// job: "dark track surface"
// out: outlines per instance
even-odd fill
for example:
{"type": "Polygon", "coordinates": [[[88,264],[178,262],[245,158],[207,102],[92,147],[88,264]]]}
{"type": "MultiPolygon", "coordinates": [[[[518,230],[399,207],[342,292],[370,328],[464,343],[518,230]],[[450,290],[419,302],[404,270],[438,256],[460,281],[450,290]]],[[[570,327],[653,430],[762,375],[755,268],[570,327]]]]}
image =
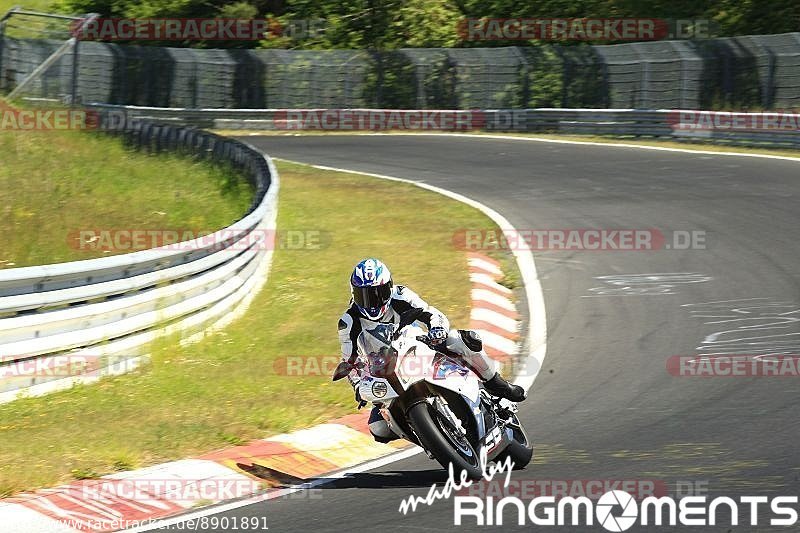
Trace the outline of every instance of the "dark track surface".
{"type": "MultiPolygon", "coordinates": [[[[669,356],[697,354],[704,339],[716,332],[728,331],[716,341],[742,340],[735,345],[742,354],[782,346],[795,355],[800,351],[800,248],[795,240],[800,226],[800,164],[788,161],[593,146],[434,136],[313,136],[245,138],[274,157],[402,177],[437,185],[480,201],[501,213],[519,229],[568,228],[657,228],[670,235],[673,230],[705,230],[706,250],[612,251],[551,251],[534,253],[544,292],[548,326],[548,348],[544,367],[522,409],[523,420],[536,442],[537,462],[512,478],[550,480],[636,479],[664,481],[672,493],[677,481],[707,482],[711,495],[798,495],[800,491],[800,424],[798,417],[799,378],[704,378],[672,377],[665,368],[669,356]],[[635,295],[596,276],[687,272],[706,276],[706,281],[645,286],[650,293],[666,290],[672,294],[635,295]],[[738,299],[756,300],[722,304],[712,311],[690,304],[738,299]],[[617,287],[613,296],[589,289],[617,287]],[[762,329],[733,331],[756,324],[762,329]]],[[[228,512],[227,516],[266,516],[270,531],[407,531],[452,529],[453,501],[441,501],[405,516],[398,513],[399,501],[411,494],[424,495],[431,483],[445,481],[437,465],[421,455],[320,488],[311,496],[262,503],[228,512]]],[[[727,527],[708,527],[694,531],[727,531],[727,527]]],[[[718,352],[732,351],[724,342],[718,352]]],[[[553,531],[577,530],[567,525],[553,531]]],[[[463,526],[460,531],[483,529],[463,526]]]]}

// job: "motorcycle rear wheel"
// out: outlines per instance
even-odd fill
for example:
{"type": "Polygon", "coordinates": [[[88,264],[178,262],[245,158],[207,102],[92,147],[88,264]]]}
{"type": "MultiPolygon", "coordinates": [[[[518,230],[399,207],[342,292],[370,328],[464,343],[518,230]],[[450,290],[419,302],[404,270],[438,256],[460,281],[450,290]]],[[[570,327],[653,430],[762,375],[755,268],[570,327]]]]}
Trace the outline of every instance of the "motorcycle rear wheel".
{"type": "MultiPolygon", "coordinates": [[[[521,425],[516,426],[511,426],[514,436],[514,440],[493,460],[497,465],[505,461],[509,456],[514,464],[513,470],[519,470],[524,469],[530,462],[533,457],[533,449],[532,444],[529,440],[527,435],[521,425]]],[[[515,416],[514,420],[518,422],[515,416]]]]}
{"type": "Polygon", "coordinates": [[[468,479],[476,480],[481,478],[483,474],[478,453],[466,437],[459,434],[457,429],[451,428],[449,423],[428,402],[421,402],[411,408],[407,414],[418,438],[423,445],[446,470],[452,462],[456,482],[460,479],[461,472],[465,471],[468,479]]]}

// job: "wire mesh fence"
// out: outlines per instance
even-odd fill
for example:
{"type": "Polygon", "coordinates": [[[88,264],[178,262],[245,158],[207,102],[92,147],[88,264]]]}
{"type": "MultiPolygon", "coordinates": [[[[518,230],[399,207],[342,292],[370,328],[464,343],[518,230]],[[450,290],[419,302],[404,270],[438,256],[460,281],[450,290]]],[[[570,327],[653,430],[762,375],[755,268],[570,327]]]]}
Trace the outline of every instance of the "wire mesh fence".
{"type": "MultiPolygon", "coordinates": [[[[210,108],[381,108],[410,109],[532,108],[539,107],[594,108],[780,109],[800,106],[800,33],[700,40],[646,42],[596,46],[549,44],[521,47],[426,49],[404,49],[389,51],[340,50],[201,49],[122,45],[114,43],[81,42],[76,54],[64,54],[25,88],[27,97],[67,98],[74,89],[77,101],[162,107],[210,108]]],[[[0,91],[9,92],[60,47],[58,23],[50,21],[34,37],[20,34],[25,24],[0,28],[0,91]]]]}

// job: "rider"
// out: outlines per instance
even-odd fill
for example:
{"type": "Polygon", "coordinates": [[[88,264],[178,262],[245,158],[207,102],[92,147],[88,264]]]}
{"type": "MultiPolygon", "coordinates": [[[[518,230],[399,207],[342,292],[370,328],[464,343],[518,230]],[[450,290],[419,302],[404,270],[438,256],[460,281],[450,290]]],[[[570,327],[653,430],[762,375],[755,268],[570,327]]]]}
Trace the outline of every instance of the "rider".
{"type": "MultiPolygon", "coordinates": [[[[505,380],[496,369],[494,361],[483,351],[482,341],[475,331],[450,329],[448,318],[435,308],[429,305],[410,289],[401,285],[394,285],[388,267],[377,259],[369,258],[357,264],[350,278],[352,299],[349,307],[339,320],[338,329],[343,359],[353,363],[357,355],[357,340],[362,329],[371,327],[378,323],[392,323],[396,325],[400,322],[400,314],[415,309],[423,311],[418,319],[428,327],[428,338],[433,345],[443,343],[446,348],[458,354],[483,382],[485,388],[490,394],[517,402],[523,401],[526,397],[524,389],[505,380]]],[[[377,442],[386,442],[400,438],[390,430],[387,423],[381,415],[378,407],[374,407],[369,417],[369,428],[377,442]]],[[[356,392],[356,400],[361,404],[358,386],[360,377],[355,370],[347,377],[356,392]]]]}

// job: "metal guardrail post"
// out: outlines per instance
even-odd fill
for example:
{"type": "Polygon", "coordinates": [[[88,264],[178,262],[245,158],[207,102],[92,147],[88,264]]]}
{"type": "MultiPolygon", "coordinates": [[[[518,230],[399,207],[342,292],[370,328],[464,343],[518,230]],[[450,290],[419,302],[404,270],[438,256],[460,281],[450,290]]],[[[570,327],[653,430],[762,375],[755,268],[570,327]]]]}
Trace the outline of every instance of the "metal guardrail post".
{"type": "Polygon", "coordinates": [[[79,46],[80,40],[79,36],[81,31],[85,25],[95,20],[100,15],[96,13],[89,13],[75,29],[75,40],[73,48],[72,61],[71,83],[70,98],[70,104],[74,106],[78,103],[78,98],[77,94],[78,86],[79,46]]]}
{"type": "Polygon", "coordinates": [[[3,29],[8,18],[9,18],[14,14],[21,10],[21,6],[15,5],[8,10],[0,19],[0,35],[3,29]]]}
{"type": "Polygon", "coordinates": [[[74,40],[72,51],[72,62],[70,86],[70,105],[75,106],[77,103],[78,68],[79,56],[79,48],[80,40],[77,36],[73,36],[74,40]]]}

